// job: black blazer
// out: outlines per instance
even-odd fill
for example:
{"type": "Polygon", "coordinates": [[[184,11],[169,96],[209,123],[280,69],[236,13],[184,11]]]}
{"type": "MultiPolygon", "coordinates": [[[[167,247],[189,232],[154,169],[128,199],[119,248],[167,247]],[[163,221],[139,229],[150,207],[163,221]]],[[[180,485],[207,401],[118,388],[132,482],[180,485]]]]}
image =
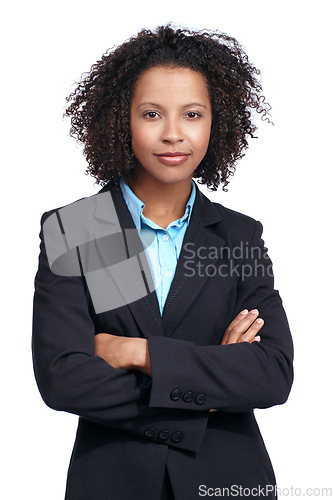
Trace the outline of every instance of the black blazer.
{"type": "MultiPolygon", "coordinates": [[[[85,268],[91,255],[76,233],[78,226],[86,241],[94,239],[100,261],[108,267],[114,248],[105,228],[111,227],[116,215],[122,235],[126,240],[126,229],[137,235],[134,223],[120,190],[108,184],[98,194],[44,214],[41,225],[52,215],[65,242],[72,272],[59,273],[47,257],[42,229],[39,263],[35,286],[32,346],[35,375],[43,399],[52,409],[70,412],[79,416],[78,430],[68,472],[66,495],[67,500],[156,500],[160,498],[164,471],[167,466],[176,500],[199,499],[211,488],[274,488],[275,482],[273,470],[253,413],[253,408],[265,408],[283,403],[288,399],[293,377],[293,347],[287,319],[278,291],[274,289],[272,266],[262,239],[262,226],[260,222],[211,201],[197,188],[196,197],[172,284],[161,317],[155,291],[150,287],[151,279],[147,262],[142,258],[141,281],[133,282],[133,289],[140,288],[142,297],[124,305],[104,306],[96,313],[92,295],[87,282],[85,268]],[[152,378],[138,371],[115,369],[94,354],[94,335],[101,332],[147,338],[152,368],[152,378]],[[260,333],[262,342],[219,345],[226,328],[243,308],[258,308],[265,323],[260,333]],[[75,215],[74,224],[64,224],[64,213],[73,207],[75,215]],[[211,407],[220,411],[209,413],[211,407]],[[84,216],[79,207],[85,206],[84,216]],[[78,264],[73,272],[75,258],[78,264]]],[[[104,288],[98,292],[103,295],[109,293],[104,288]]],[[[274,492],[266,498],[274,498],[274,492]]]]}

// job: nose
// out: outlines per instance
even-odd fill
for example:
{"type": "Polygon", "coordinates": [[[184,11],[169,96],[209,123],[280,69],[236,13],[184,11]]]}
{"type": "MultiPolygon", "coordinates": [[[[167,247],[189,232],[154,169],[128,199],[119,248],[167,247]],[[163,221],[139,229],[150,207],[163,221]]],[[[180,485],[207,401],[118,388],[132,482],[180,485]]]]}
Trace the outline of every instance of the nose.
{"type": "Polygon", "coordinates": [[[182,142],[184,139],[182,128],[179,119],[173,118],[167,118],[169,119],[165,120],[164,126],[162,132],[162,141],[166,143],[173,143],[182,142]]]}

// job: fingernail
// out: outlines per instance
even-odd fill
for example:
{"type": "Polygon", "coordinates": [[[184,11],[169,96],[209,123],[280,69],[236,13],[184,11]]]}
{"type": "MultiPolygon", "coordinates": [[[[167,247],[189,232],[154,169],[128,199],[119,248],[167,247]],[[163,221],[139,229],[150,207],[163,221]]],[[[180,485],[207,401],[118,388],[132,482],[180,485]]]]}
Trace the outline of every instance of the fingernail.
{"type": "Polygon", "coordinates": [[[264,321],[263,320],[259,318],[260,319],[255,320],[257,321],[255,322],[260,324],[264,321]]]}
{"type": "Polygon", "coordinates": [[[257,314],[259,311],[256,309],[254,309],[250,311],[252,314],[257,314]]]}
{"type": "Polygon", "coordinates": [[[257,336],[253,339],[256,341],[260,341],[261,339],[261,337],[259,336],[257,336]]]}
{"type": "Polygon", "coordinates": [[[244,315],[248,313],[248,311],[249,310],[245,309],[243,311],[242,310],[240,314],[244,315]]]}

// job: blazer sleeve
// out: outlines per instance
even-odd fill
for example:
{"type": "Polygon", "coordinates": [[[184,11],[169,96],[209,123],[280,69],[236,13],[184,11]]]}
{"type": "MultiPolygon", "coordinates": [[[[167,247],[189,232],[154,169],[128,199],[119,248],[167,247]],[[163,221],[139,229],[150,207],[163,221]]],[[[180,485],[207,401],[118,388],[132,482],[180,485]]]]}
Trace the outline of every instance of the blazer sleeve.
{"type": "Polygon", "coordinates": [[[222,411],[239,412],[281,404],[287,400],[293,380],[293,345],[286,315],[278,291],[274,289],[274,280],[272,270],[272,264],[261,236],[264,228],[259,221],[255,221],[254,228],[246,257],[242,262],[244,276],[239,278],[237,290],[237,297],[232,319],[242,310],[246,308],[250,310],[256,308],[265,322],[260,332],[261,342],[245,343],[226,345],[200,346],[193,342],[165,337],[149,337],[148,344],[152,369],[152,387],[149,404],[153,407],[182,408],[200,411],[214,408],[222,411]],[[173,390],[174,398],[169,397],[173,390]]]}
{"type": "MultiPolygon", "coordinates": [[[[44,402],[53,409],[73,413],[93,422],[129,432],[142,438],[197,452],[203,438],[207,424],[208,414],[184,411],[181,407],[173,410],[149,407],[149,398],[151,387],[151,378],[141,372],[115,369],[99,357],[95,356],[95,327],[89,312],[84,283],[82,276],[60,276],[51,271],[48,262],[42,229],[40,235],[41,240],[38,271],[36,275],[33,314],[32,350],[34,371],[38,387],[44,402]]],[[[42,215],[41,226],[49,214],[42,215]]]]}

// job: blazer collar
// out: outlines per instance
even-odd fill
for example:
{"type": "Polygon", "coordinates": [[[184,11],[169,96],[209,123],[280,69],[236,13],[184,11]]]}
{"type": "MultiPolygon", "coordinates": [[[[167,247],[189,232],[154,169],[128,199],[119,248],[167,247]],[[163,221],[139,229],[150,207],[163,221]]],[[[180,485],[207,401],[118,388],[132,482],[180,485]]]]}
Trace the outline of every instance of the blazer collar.
{"type": "MultiPolygon", "coordinates": [[[[196,195],[193,207],[193,212],[201,216],[203,226],[213,225],[223,220],[223,216],[213,203],[199,190],[195,183],[196,195]]],[[[135,228],[135,225],[130,212],[126,204],[120,189],[116,189],[116,187],[109,182],[100,190],[98,194],[106,192],[110,192],[111,194],[116,208],[120,223],[125,222],[127,227],[135,228]]],[[[106,206],[105,202],[102,197],[98,197],[98,202],[96,203],[95,216],[108,221],[114,223],[113,217],[109,217],[107,211],[105,210],[106,206]]]]}
{"type": "MultiPolygon", "coordinates": [[[[143,270],[147,285],[147,295],[140,299],[127,305],[145,337],[152,335],[162,335],[171,336],[184,315],[188,310],[204,284],[209,277],[209,273],[204,272],[207,265],[214,265],[218,258],[207,258],[208,249],[214,247],[219,248],[225,246],[225,240],[216,233],[215,225],[223,221],[223,216],[215,205],[196,187],[196,195],[189,224],[184,237],[182,249],[177,264],[175,273],[165,304],[162,317],[161,316],[155,291],[152,286],[152,279],[143,248],[132,217],[123,197],[121,190],[109,183],[98,192],[100,194],[109,192],[112,197],[113,203],[116,210],[120,226],[125,236],[126,230],[130,230],[131,238],[136,234],[135,246],[140,249],[140,255],[144,256],[142,260],[143,270]],[[196,268],[196,263],[200,257],[201,273],[190,272],[190,267],[196,268]],[[189,264],[189,253],[186,248],[191,250],[191,255],[195,255],[189,264]]],[[[105,197],[97,196],[96,205],[94,216],[112,224],[116,223],[114,219],[105,209],[105,197]]]]}

